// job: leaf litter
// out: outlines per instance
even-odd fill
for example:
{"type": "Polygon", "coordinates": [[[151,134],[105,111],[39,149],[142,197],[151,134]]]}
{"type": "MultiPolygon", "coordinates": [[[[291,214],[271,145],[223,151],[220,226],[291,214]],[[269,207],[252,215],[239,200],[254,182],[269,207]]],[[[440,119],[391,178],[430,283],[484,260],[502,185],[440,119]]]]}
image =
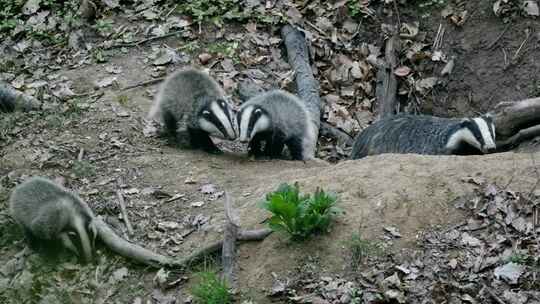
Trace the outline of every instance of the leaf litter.
{"type": "MultiPolygon", "coordinates": [[[[540,303],[540,224],[538,216],[540,207],[539,197],[533,194],[519,193],[490,184],[482,183],[474,194],[455,200],[455,207],[467,213],[468,217],[465,221],[449,228],[426,229],[418,234],[417,248],[402,250],[398,253],[387,250],[385,255],[370,257],[356,270],[343,277],[320,276],[317,271],[296,271],[287,276],[274,275],[274,286],[268,293],[269,297],[285,299],[293,303],[503,303],[515,304],[540,303]]],[[[395,227],[387,227],[383,229],[393,234],[395,227]]]]}

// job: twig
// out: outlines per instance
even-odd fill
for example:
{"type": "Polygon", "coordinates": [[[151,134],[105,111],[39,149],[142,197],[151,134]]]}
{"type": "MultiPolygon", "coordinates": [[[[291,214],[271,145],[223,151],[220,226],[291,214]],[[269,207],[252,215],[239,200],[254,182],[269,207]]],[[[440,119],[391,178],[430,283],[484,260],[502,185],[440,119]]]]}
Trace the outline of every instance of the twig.
{"type": "Polygon", "coordinates": [[[493,300],[499,304],[506,304],[503,300],[494,293],[487,285],[483,284],[482,284],[484,288],[489,295],[493,300]]]}
{"type": "Polygon", "coordinates": [[[314,24],[310,22],[307,20],[306,19],[305,23],[312,27],[314,29],[322,36],[327,39],[329,39],[323,30],[318,27],[314,24]]]}
{"type": "Polygon", "coordinates": [[[236,289],[236,278],[235,274],[236,266],[236,241],[240,224],[239,221],[238,215],[233,208],[228,192],[225,190],[224,197],[225,195],[224,204],[227,221],[224,234],[222,249],[222,256],[223,278],[231,288],[236,289]]]}
{"type": "Polygon", "coordinates": [[[515,61],[519,55],[519,54],[527,41],[529,39],[530,35],[530,31],[528,28],[526,31],[526,36],[525,38],[518,49],[516,51],[513,57],[512,56],[512,61],[515,61]]]}
{"type": "Polygon", "coordinates": [[[151,37],[134,42],[130,43],[121,43],[113,45],[112,47],[129,47],[138,46],[147,42],[148,42],[165,38],[179,34],[183,33],[187,30],[180,30],[157,36],[151,37]]]}
{"type": "Polygon", "coordinates": [[[396,1],[393,1],[395,12],[396,10],[397,19],[398,23],[398,27],[399,29],[401,28],[401,24],[400,15],[398,8],[397,3],[396,1]]]}
{"type": "Polygon", "coordinates": [[[121,91],[124,91],[138,87],[143,86],[154,84],[162,81],[166,78],[162,77],[160,78],[158,78],[145,81],[132,85],[130,85],[121,89],[121,91]]]}
{"type": "Polygon", "coordinates": [[[80,163],[83,159],[84,155],[84,148],[80,148],[79,153],[77,159],[80,163]]]}
{"type": "Polygon", "coordinates": [[[507,24],[503,30],[494,41],[491,42],[486,48],[486,49],[490,49],[502,38],[509,28],[510,26],[510,24],[507,24]]]}
{"type": "Polygon", "coordinates": [[[121,209],[122,216],[126,225],[127,231],[128,231],[128,235],[131,236],[134,234],[133,229],[130,222],[127,212],[124,199],[123,196],[120,191],[116,191],[118,199],[121,209]]]}

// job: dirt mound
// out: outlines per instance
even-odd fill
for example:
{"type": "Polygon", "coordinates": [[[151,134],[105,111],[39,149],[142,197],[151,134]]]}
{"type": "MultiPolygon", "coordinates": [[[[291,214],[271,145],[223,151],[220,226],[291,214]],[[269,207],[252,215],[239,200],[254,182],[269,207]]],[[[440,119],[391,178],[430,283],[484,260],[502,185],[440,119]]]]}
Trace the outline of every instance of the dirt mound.
{"type": "MultiPolygon", "coordinates": [[[[281,182],[299,182],[302,191],[311,192],[318,186],[340,194],[341,208],[346,212],[327,235],[319,236],[301,244],[290,244],[284,235],[274,234],[261,243],[242,245],[239,253],[241,269],[240,276],[241,290],[251,290],[260,297],[272,284],[272,273],[285,273],[294,269],[303,260],[311,256],[319,256],[321,272],[340,273],[346,263],[343,243],[358,231],[365,239],[376,239],[383,235],[385,227],[396,227],[402,237],[394,241],[394,249],[412,246],[419,232],[434,225],[450,226],[462,219],[462,214],[451,204],[455,199],[471,193],[480,183],[487,181],[503,186],[507,185],[517,191],[529,191],[538,179],[534,160],[540,156],[535,154],[504,153],[485,156],[461,157],[457,156],[383,155],[352,161],[347,161],[334,166],[304,164],[297,162],[253,162],[234,157],[217,157],[208,161],[194,161],[196,169],[188,174],[198,181],[211,181],[229,190],[235,199],[235,205],[239,209],[243,228],[259,228],[268,214],[256,205],[266,192],[274,190],[281,182]]],[[[135,167],[145,167],[145,181],[150,184],[152,179],[166,180],[172,185],[181,185],[188,176],[163,176],[169,172],[182,172],[181,167],[172,168],[192,157],[188,154],[162,156],[146,156],[132,160],[135,167]],[[161,165],[148,167],[149,164],[164,163],[164,158],[170,169],[164,172],[161,165]]],[[[181,254],[190,252],[202,243],[222,237],[218,229],[201,236],[194,236],[182,245],[181,254]]],[[[223,223],[223,215],[220,204],[216,204],[214,223],[223,223]]]]}

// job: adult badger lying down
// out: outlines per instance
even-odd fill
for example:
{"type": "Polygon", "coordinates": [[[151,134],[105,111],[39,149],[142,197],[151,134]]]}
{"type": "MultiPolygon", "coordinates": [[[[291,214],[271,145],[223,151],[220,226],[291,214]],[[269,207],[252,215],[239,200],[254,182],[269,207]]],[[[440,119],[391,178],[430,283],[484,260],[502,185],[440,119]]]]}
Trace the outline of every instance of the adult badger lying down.
{"type": "Polygon", "coordinates": [[[474,118],[453,119],[422,115],[400,114],[377,121],[363,130],[355,139],[350,159],[358,159],[366,156],[387,153],[393,153],[404,154],[408,153],[434,155],[447,155],[451,154],[464,155],[489,153],[495,151],[495,128],[491,116],[482,116],[474,118]]]}

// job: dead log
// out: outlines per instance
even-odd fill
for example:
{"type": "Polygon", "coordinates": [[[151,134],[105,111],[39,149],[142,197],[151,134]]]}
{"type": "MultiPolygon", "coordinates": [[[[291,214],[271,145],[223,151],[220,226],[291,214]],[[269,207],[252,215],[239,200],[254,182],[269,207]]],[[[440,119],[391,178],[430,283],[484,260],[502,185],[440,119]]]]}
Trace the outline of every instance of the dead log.
{"type": "MultiPolygon", "coordinates": [[[[172,266],[184,268],[197,262],[208,255],[217,254],[222,250],[223,246],[223,240],[215,242],[200,249],[193,253],[187,257],[173,262],[172,266]]],[[[252,241],[262,241],[273,232],[269,229],[259,229],[257,230],[253,230],[239,231],[237,237],[237,241],[243,242],[252,241]]]]}
{"type": "Polygon", "coordinates": [[[234,209],[227,191],[224,192],[225,199],[224,201],[227,223],[225,227],[222,250],[222,256],[223,278],[228,284],[229,287],[236,288],[236,278],[235,274],[236,270],[236,240],[238,236],[238,232],[240,225],[238,214],[234,209]]]}
{"type": "Polygon", "coordinates": [[[379,68],[377,74],[376,94],[378,105],[378,114],[377,119],[381,119],[395,114],[397,106],[397,79],[394,73],[398,63],[397,59],[400,51],[400,41],[399,37],[396,33],[386,41],[385,50],[385,61],[379,68]]]}
{"type": "Polygon", "coordinates": [[[540,97],[514,102],[502,102],[498,104],[492,112],[496,128],[497,137],[501,137],[501,139],[506,139],[516,134],[521,130],[540,124],[540,97]]]}
{"type": "Polygon", "coordinates": [[[295,73],[295,81],[296,83],[298,96],[305,102],[308,109],[312,115],[312,119],[317,128],[316,132],[318,135],[320,124],[320,120],[322,104],[319,94],[320,90],[318,81],[315,79],[310,63],[309,53],[306,41],[305,36],[300,30],[290,25],[286,25],[281,30],[281,35],[287,50],[288,61],[295,73]]]}
{"type": "Polygon", "coordinates": [[[37,110],[41,108],[41,102],[35,98],[31,96],[25,94],[13,88],[6,83],[0,81],[0,112],[12,112],[17,110],[26,111],[37,110]]]}

